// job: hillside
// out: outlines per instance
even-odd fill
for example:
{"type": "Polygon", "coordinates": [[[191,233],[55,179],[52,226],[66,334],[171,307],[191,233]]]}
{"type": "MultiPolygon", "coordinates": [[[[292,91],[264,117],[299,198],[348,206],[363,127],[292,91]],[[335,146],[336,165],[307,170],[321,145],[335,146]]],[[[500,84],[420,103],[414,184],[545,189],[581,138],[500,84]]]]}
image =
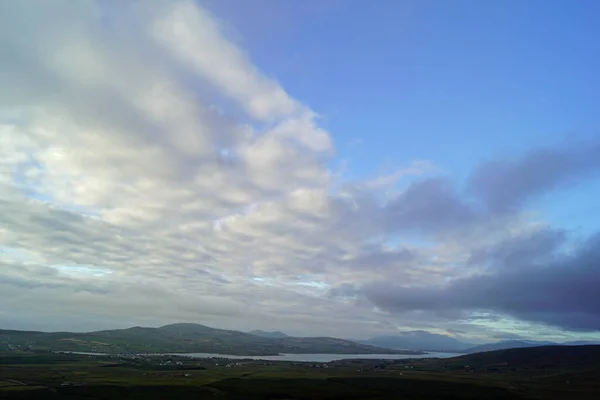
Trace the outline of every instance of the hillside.
{"type": "Polygon", "coordinates": [[[360,341],[360,343],[364,344],[393,349],[405,349],[431,351],[459,352],[472,346],[472,344],[462,342],[447,335],[433,334],[429,332],[420,330],[416,331],[400,332],[395,335],[373,337],[371,339],[360,341]]]}
{"type": "Polygon", "coordinates": [[[137,352],[152,353],[210,353],[244,355],[274,355],[282,353],[379,354],[391,353],[404,354],[418,354],[418,352],[397,351],[361,344],[346,340],[331,338],[296,338],[292,337],[278,338],[269,338],[236,331],[217,329],[197,324],[175,324],[156,328],[136,327],[125,329],[80,333],[60,332],[50,333],[27,331],[16,331],[0,330],[0,347],[15,347],[62,351],[98,352],[107,353],[137,352]]]}

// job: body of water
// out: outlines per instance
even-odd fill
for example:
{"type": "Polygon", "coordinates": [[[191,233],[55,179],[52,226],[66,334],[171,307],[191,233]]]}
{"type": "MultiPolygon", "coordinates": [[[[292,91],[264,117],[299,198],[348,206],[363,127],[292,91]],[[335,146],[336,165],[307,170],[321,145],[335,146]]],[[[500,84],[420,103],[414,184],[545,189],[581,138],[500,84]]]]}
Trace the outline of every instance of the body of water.
{"type": "Polygon", "coordinates": [[[316,362],[325,363],[338,360],[349,359],[383,359],[392,360],[396,359],[439,358],[448,358],[458,356],[462,354],[435,352],[431,352],[423,355],[382,354],[290,354],[288,353],[275,356],[250,356],[228,355],[208,353],[178,353],[173,355],[185,356],[195,358],[216,358],[239,359],[248,359],[276,361],[311,362],[316,362]]]}
{"type": "MultiPolygon", "coordinates": [[[[296,354],[286,353],[275,356],[251,356],[231,355],[212,353],[153,353],[148,355],[160,356],[165,355],[184,356],[192,358],[221,358],[242,360],[247,359],[274,361],[307,362],[314,362],[325,363],[338,360],[351,359],[383,359],[387,360],[404,359],[439,358],[447,358],[459,356],[462,354],[439,352],[430,352],[425,354],[419,355],[385,354],[296,354]]],[[[86,355],[105,356],[110,354],[103,353],[83,352],[73,352],[63,351],[60,353],[68,353],[86,355]]]]}

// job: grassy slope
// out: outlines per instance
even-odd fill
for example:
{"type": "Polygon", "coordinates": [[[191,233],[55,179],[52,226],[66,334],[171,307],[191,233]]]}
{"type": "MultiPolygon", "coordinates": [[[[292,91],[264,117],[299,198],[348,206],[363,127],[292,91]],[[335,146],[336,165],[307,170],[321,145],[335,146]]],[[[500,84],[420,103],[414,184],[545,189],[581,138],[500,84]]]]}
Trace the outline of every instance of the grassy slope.
{"type": "Polygon", "coordinates": [[[0,331],[0,342],[46,350],[104,352],[108,353],[123,352],[198,352],[245,355],[266,355],[282,353],[322,353],[345,354],[370,353],[378,354],[393,353],[409,353],[374,347],[334,338],[267,338],[236,331],[216,329],[196,324],[175,324],[157,328],[134,327],[127,329],[102,331],[86,333],[75,333],[63,332],[51,333],[20,331],[0,331]]]}

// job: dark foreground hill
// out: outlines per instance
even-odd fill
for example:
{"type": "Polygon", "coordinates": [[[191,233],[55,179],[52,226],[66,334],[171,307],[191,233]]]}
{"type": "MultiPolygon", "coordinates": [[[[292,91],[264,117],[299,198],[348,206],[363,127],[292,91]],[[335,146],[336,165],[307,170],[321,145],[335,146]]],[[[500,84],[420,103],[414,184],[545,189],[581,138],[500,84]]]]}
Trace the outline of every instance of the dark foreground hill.
{"type": "Polygon", "coordinates": [[[600,344],[600,343],[591,341],[575,341],[559,343],[545,341],[523,340],[506,340],[498,342],[480,345],[469,348],[463,351],[466,353],[477,353],[498,350],[517,348],[524,348],[544,346],[574,346],[600,344]]]}
{"type": "Polygon", "coordinates": [[[135,327],[126,329],[101,331],[85,333],[58,332],[52,333],[25,331],[16,331],[0,330],[0,346],[27,348],[46,350],[115,353],[133,352],[144,353],[210,353],[244,355],[275,355],[281,353],[379,354],[391,353],[402,354],[419,354],[418,352],[396,351],[334,338],[321,337],[305,338],[286,337],[282,338],[269,338],[236,331],[217,329],[197,324],[174,324],[156,328],[135,327]]]}
{"type": "Polygon", "coordinates": [[[558,343],[548,342],[529,341],[519,340],[505,340],[494,343],[490,343],[472,347],[463,351],[466,353],[477,353],[498,350],[510,349],[515,348],[527,348],[532,347],[547,346],[558,345],[558,343]]]}
{"type": "Polygon", "coordinates": [[[502,366],[512,368],[553,369],[586,367],[591,365],[599,367],[600,373],[600,345],[584,345],[582,346],[542,346],[522,348],[516,348],[477,353],[461,356],[450,359],[454,363],[468,365],[472,368],[486,366],[502,366]]]}

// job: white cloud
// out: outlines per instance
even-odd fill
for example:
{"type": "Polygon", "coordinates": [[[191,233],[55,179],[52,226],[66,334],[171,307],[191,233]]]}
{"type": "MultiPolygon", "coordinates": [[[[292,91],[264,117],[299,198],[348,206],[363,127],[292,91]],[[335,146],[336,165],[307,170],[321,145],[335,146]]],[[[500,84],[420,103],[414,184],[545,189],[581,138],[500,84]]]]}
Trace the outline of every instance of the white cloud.
{"type": "Polygon", "coordinates": [[[261,75],[249,61],[244,53],[224,36],[220,26],[208,12],[196,6],[190,1],[176,3],[164,18],[160,18],[150,25],[153,37],[184,63],[215,86],[225,95],[235,100],[251,117],[261,121],[271,121],[292,115],[301,106],[291,99],[277,83],[261,75]]]}

